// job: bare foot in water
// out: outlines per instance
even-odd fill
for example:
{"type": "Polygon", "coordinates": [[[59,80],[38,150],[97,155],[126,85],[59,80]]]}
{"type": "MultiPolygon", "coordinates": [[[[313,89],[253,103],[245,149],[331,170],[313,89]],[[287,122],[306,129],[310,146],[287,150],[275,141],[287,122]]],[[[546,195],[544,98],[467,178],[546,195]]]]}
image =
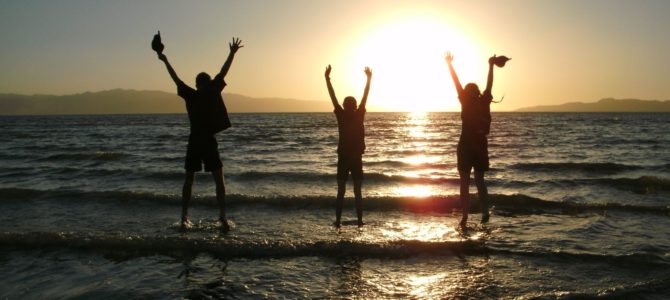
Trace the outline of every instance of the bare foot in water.
{"type": "Polygon", "coordinates": [[[192,228],[193,226],[193,225],[186,217],[182,217],[181,222],[180,229],[183,230],[187,230],[192,228]]]}
{"type": "Polygon", "coordinates": [[[219,221],[220,225],[220,229],[222,232],[226,232],[230,231],[230,227],[228,223],[227,219],[224,218],[220,218],[219,221]]]}
{"type": "Polygon", "coordinates": [[[459,227],[464,230],[466,229],[467,225],[467,218],[462,218],[459,224],[459,227]]]}
{"type": "Polygon", "coordinates": [[[482,217],[481,222],[483,224],[488,223],[490,216],[490,215],[488,211],[486,211],[482,213],[482,217]]]}

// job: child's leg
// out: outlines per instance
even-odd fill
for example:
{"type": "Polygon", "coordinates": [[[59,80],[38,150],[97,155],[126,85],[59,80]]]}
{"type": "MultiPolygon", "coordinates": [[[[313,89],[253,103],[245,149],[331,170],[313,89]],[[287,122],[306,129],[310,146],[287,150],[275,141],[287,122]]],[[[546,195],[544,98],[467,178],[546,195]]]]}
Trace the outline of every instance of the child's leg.
{"type": "Polygon", "coordinates": [[[357,212],[358,225],[359,227],[363,225],[362,216],[362,194],[361,190],[362,184],[362,180],[354,180],[354,186],[355,202],[356,214],[357,212]]]}
{"type": "Polygon", "coordinates": [[[470,174],[470,170],[465,171],[459,171],[460,181],[460,197],[462,204],[463,215],[460,223],[461,227],[465,226],[467,222],[469,212],[470,200],[469,194],[470,174]]]}
{"type": "Polygon", "coordinates": [[[346,185],[346,180],[339,180],[338,178],[338,187],[336,203],[336,218],[335,225],[336,227],[340,227],[341,221],[341,217],[343,206],[343,202],[345,193],[346,185]]]}

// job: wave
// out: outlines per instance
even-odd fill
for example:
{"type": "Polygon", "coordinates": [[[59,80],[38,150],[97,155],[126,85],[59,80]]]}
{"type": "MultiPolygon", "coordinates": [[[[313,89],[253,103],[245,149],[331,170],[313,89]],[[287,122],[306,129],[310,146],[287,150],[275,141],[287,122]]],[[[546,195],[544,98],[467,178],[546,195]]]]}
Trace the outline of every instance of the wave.
{"type": "Polygon", "coordinates": [[[654,193],[658,191],[670,191],[670,179],[654,176],[642,176],[637,178],[611,178],[589,179],[584,179],[580,181],[592,182],[621,189],[630,190],[634,192],[643,194],[654,193]]]}
{"type": "MultiPolygon", "coordinates": [[[[654,176],[643,176],[636,178],[569,178],[543,179],[535,181],[526,179],[513,180],[514,176],[508,180],[501,178],[491,178],[486,181],[492,187],[504,187],[508,189],[522,189],[538,186],[545,186],[558,188],[588,186],[598,186],[630,191],[641,194],[647,194],[666,191],[670,191],[670,179],[654,176]]],[[[39,172],[32,168],[15,169],[14,167],[1,169],[4,173],[0,177],[9,177],[51,174],[59,176],[96,177],[120,176],[126,179],[141,179],[162,181],[167,180],[181,181],[184,177],[184,172],[178,168],[146,169],[110,168],[74,166],[70,164],[65,166],[53,167],[47,165],[42,167],[39,172]]],[[[418,165],[413,165],[397,160],[384,160],[365,164],[380,166],[399,170],[417,168],[421,170],[434,169],[432,174],[422,174],[418,176],[409,176],[402,174],[387,174],[379,172],[364,173],[365,184],[382,184],[393,183],[459,186],[460,180],[454,176],[450,177],[440,172],[453,165],[437,163],[430,163],[418,165]]],[[[321,170],[302,172],[270,171],[262,166],[265,160],[252,161],[259,164],[258,168],[265,171],[249,171],[225,174],[227,180],[245,183],[252,183],[258,181],[286,182],[291,183],[323,183],[334,184],[336,177],[334,173],[318,172],[321,170]]],[[[91,153],[59,153],[38,159],[44,161],[60,160],[67,161],[92,161],[97,164],[109,161],[117,161],[133,155],[120,152],[95,152],[91,153]]],[[[598,166],[608,170],[635,170],[643,167],[612,164],[576,164],[572,163],[548,164],[515,164],[511,168],[545,169],[560,168],[559,165],[567,169],[594,168],[598,166]]],[[[162,162],[182,161],[181,156],[166,156],[155,158],[162,162]]],[[[300,164],[300,161],[294,161],[290,164],[300,164]]],[[[494,172],[505,171],[500,169],[493,169],[494,172]]]]}
{"type": "Polygon", "coordinates": [[[617,203],[585,203],[548,201],[520,194],[513,195],[490,195],[490,202],[497,208],[519,214],[524,213],[546,212],[559,211],[564,214],[575,214],[592,211],[600,212],[615,211],[644,213],[661,214],[670,214],[670,206],[655,206],[633,205],[617,203]]]}
{"type": "MultiPolygon", "coordinates": [[[[415,163],[415,164],[402,161],[392,160],[384,160],[382,161],[369,161],[364,162],[364,166],[379,166],[392,168],[411,169],[438,169],[457,168],[455,163],[448,164],[442,163],[415,163]]],[[[335,164],[332,165],[335,166],[335,164]]]]}
{"type": "Polygon", "coordinates": [[[118,160],[128,155],[123,153],[119,152],[98,151],[91,153],[62,153],[54,154],[37,159],[39,161],[67,160],[92,160],[111,161],[118,160]]]}
{"type": "Polygon", "coordinates": [[[79,200],[84,201],[98,200],[121,201],[143,201],[165,203],[181,203],[181,197],[177,195],[148,193],[149,192],[117,191],[93,191],[71,190],[45,190],[14,188],[0,188],[0,201],[20,201],[36,199],[58,200],[75,201],[79,200]]]}
{"type": "MultiPolygon", "coordinates": [[[[336,174],[317,173],[307,172],[270,172],[250,171],[239,173],[226,173],[226,179],[236,181],[247,181],[266,180],[270,179],[277,180],[283,180],[293,182],[311,182],[315,181],[328,182],[335,182],[336,178],[336,174]]],[[[381,183],[400,182],[404,183],[427,184],[450,184],[457,185],[460,179],[456,178],[434,177],[417,177],[398,175],[391,175],[380,173],[364,173],[364,179],[366,182],[381,183]]]]}
{"type": "Polygon", "coordinates": [[[329,241],[308,241],[304,242],[290,241],[248,241],[225,239],[196,238],[181,236],[136,236],[114,235],[97,235],[82,233],[44,232],[17,233],[0,232],[0,247],[24,249],[42,249],[50,247],[60,247],[112,251],[127,251],[153,253],[171,253],[185,251],[193,253],[204,252],[223,258],[276,258],[306,256],[315,256],[338,257],[344,256],[400,258],[423,254],[445,255],[468,254],[482,254],[485,249],[481,241],[472,240],[441,242],[428,242],[404,240],[378,243],[351,240],[329,241]]]}
{"type": "Polygon", "coordinates": [[[589,173],[610,174],[641,169],[644,167],[614,163],[585,163],[563,162],[554,162],[552,163],[518,163],[511,166],[511,168],[528,171],[545,172],[550,172],[573,171],[589,173]]]}
{"type": "Polygon", "coordinates": [[[640,194],[649,194],[664,191],[670,191],[670,179],[656,176],[643,176],[635,178],[587,178],[565,179],[540,180],[536,181],[527,181],[513,180],[507,181],[499,179],[487,180],[487,183],[492,186],[504,186],[508,188],[526,188],[536,186],[545,186],[561,188],[562,189],[574,187],[581,187],[585,186],[590,187],[598,185],[603,187],[634,192],[640,194]]]}
{"type": "Polygon", "coordinates": [[[639,266],[655,264],[659,263],[670,264],[670,260],[664,256],[641,252],[621,254],[589,253],[590,252],[576,252],[563,250],[543,251],[533,250],[535,251],[521,250],[513,248],[503,248],[494,246],[492,247],[488,247],[488,250],[493,253],[530,257],[541,257],[550,256],[554,259],[561,259],[568,260],[573,262],[577,261],[590,262],[602,262],[611,265],[624,264],[629,265],[633,264],[639,266]]]}
{"type": "MultiPolygon", "coordinates": [[[[616,203],[582,203],[549,201],[520,194],[507,195],[501,194],[490,194],[489,202],[499,213],[514,214],[530,214],[545,213],[576,214],[588,212],[599,212],[614,211],[670,215],[670,206],[652,206],[632,205],[616,203]]],[[[181,196],[177,194],[158,194],[147,192],[117,191],[45,190],[10,188],[0,188],[0,201],[22,201],[36,199],[77,201],[108,201],[125,202],[129,201],[161,203],[178,206],[181,202],[181,196]]],[[[460,203],[458,195],[418,197],[396,197],[386,196],[364,197],[364,209],[371,211],[403,211],[449,213],[460,209],[460,203]]],[[[235,194],[226,195],[226,206],[231,207],[263,206],[281,210],[310,209],[331,209],[337,198],[333,196],[255,196],[235,194]]],[[[194,197],[193,202],[205,205],[217,206],[216,197],[212,195],[203,197],[194,197]]],[[[477,195],[472,195],[470,211],[475,213],[481,210],[477,195]]],[[[345,198],[345,202],[353,202],[352,198],[345,198]]]]}
{"type": "MultiPolygon", "coordinates": [[[[613,299],[625,299],[644,298],[639,295],[645,295],[649,294],[656,295],[660,294],[659,298],[667,297],[670,291],[670,277],[662,277],[644,282],[637,282],[633,284],[625,286],[620,286],[604,290],[598,293],[598,299],[608,298],[613,299]]],[[[577,295],[577,297],[570,297],[570,299],[583,299],[586,297],[579,297],[582,295],[577,295]]]]}
{"type": "Polygon", "coordinates": [[[567,292],[563,291],[543,293],[535,294],[531,299],[560,299],[564,300],[573,299],[577,300],[592,299],[647,299],[647,297],[654,299],[665,299],[670,291],[670,277],[662,277],[646,281],[636,282],[632,284],[620,285],[613,287],[600,290],[594,293],[567,292]],[[653,295],[658,295],[658,297],[654,297],[653,295]]]}
{"type": "Polygon", "coordinates": [[[28,153],[15,151],[16,152],[8,153],[0,153],[0,159],[10,159],[14,160],[19,159],[31,159],[35,157],[35,156],[28,153]]]}
{"type": "MultiPolygon", "coordinates": [[[[405,162],[392,160],[385,160],[383,161],[374,161],[364,162],[364,165],[369,166],[384,166],[389,167],[402,168],[410,166],[413,166],[410,164],[405,162]]],[[[337,164],[333,164],[334,167],[337,164]]]]}
{"type": "Polygon", "coordinates": [[[255,259],[311,256],[336,257],[401,258],[406,258],[420,255],[449,256],[458,255],[506,255],[558,259],[571,261],[598,262],[613,265],[622,264],[626,265],[649,266],[665,265],[669,263],[666,257],[645,253],[615,254],[589,253],[544,250],[522,251],[515,249],[513,244],[505,246],[510,248],[490,247],[484,239],[464,239],[456,241],[424,241],[414,240],[368,241],[356,239],[324,240],[253,240],[201,237],[186,235],[163,236],[131,235],[121,233],[113,234],[100,234],[80,232],[1,232],[0,237],[0,247],[14,249],[76,248],[77,249],[106,251],[123,251],[151,255],[159,253],[168,255],[186,252],[191,253],[207,253],[224,259],[239,258],[255,259]]]}
{"type": "MultiPolygon", "coordinates": [[[[634,192],[640,194],[650,194],[670,191],[670,179],[656,176],[643,176],[636,178],[590,178],[556,179],[532,181],[516,180],[506,180],[499,178],[488,179],[487,184],[492,187],[504,187],[508,189],[524,189],[537,186],[545,186],[564,189],[564,188],[585,186],[589,187],[598,186],[634,192]]],[[[96,168],[74,167],[69,166],[45,170],[40,173],[52,173],[60,176],[97,177],[120,176],[127,178],[132,178],[165,181],[163,180],[181,181],[184,177],[184,172],[176,169],[169,171],[158,171],[116,168],[96,168]]],[[[226,180],[243,183],[251,183],[263,181],[294,183],[298,182],[307,184],[322,183],[335,184],[337,175],[333,174],[314,172],[276,172],[248,171],[237,173],[225,173],[226,180]]],[[[458,177],[434,176],[409,176],[393,174],[375,173],[364,173],[365,184],[414,184],[459,186],[460,181],[458,177]]],[[[17,169],[10,168],[2,170],[7,174],[0,175],[4,177],[29,176],[35,169],[27,168],[17,169]]],[[[118,159],[120,154],[99,154],[98,159],[118,159]]],[[[174,160],[174,157],[168,157],[163,160],[174,160]]],[[[82,158],[90,156],[82,154],[82,158]]]]}

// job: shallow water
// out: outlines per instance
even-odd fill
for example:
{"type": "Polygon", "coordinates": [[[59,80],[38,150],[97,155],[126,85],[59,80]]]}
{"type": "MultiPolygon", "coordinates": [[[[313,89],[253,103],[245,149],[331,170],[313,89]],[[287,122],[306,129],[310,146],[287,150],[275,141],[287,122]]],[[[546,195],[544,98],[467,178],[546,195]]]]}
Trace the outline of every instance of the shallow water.
{"type": "Polygon", "coordinates": [[[185,233],[178,229],[183,160],[189,123],[185,115],[0,117],[0,261],[0,298],[533,298],[577,298],[582,297],[665,298],[670,296],[670,138],[670,114],[572,114],[494,113],[490,145],[492,171],[486,173],[493,207],[491,223],[479,226],[478,205],[474,200],[471,221],[466,232],[456,230],[458,181],[455,166],[455,151],[460,123],[457,113],[402,114],[398,113],[368,113],[366,124],[364,200],[366,225],[360,229],[353,225],[352,199],[347,199],[343,229],[333,229],[337,130],[333,114],[232,114],[233,128],[218,135],[226,179],[229,214],[235,226],[229,234],[220,232],[215,221],[217,209],[210,175],[197,176],[191,217],[196,226],[185,233]]]}

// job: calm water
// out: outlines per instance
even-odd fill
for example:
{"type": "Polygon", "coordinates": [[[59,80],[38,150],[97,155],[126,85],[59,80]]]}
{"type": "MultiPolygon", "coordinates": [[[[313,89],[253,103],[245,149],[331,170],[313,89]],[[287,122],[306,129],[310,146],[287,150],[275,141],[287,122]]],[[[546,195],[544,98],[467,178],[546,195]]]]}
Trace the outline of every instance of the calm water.
{"type": "MultiPolygon", "coordinates": [[[[314,114],[232,114],[233,128],[218,135],[229,197],[229,215],[236,227],[226,235],[216,229],[217,211],[211,175],[202,172],[196,179],[191,217],[196,226],[185,234],[177,230],[188,125],[187,115],[0,117],[0,298],[498,298],[577,298],[581,297],[670,298],[670,114],[579,114],[495,113],[489,140],[492,171],[486,174],[493,205],[490,224],[478,226],[479,216],[474,213],[466,233],[455,231],[461,213],[453,210],[458,191],[455,151],[461,126],[458,113],[405,114],[401,113],[369,113],[366,119],[367,151],[364,157],[364,229],[346,225],[339,232],[330,226],[334,218],[337,128],[332,113],[314,114]]],[[[351,201],[344,213],[345,220],[355,219],[351,201]]]]}

